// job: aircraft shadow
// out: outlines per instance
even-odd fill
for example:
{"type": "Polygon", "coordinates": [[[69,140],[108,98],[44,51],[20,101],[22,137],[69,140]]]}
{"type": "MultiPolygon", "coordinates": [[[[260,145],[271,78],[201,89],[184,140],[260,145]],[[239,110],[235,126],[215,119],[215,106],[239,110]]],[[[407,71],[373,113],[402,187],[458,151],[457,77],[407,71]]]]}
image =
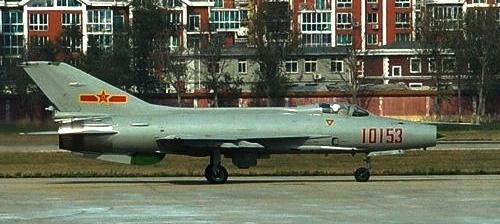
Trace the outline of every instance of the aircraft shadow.
{"type": "MultiPolygon", "coordinates": [[[[209,184],[202,176],[198,179],[191,179],[187,180],[183,179],[175,179],[175,177],[170,177],[167,180],[155,179],[154,178],[145,180],[140,178],[135,179],[116,177],[118,178],[104,178],[101,180],[97,178],[88,179],[84,178],[75,180],[63,180],[49,183],[52,184],[162,184],[185,185],[207,185],[218,186],[218,184],[209,184]]],[[[268,178],[260,180],[253,176],[252,179],[241,179],[233,180],[229,179],[224,185],[251,184],[284,184],[288,183],[290,184],[313,183],[349,183],[347,182],[357,183],[354,179],[338,179],[339,176],[332,176],[332,179],[314,179],[314,177],[309,178],[297,177],[297,179],[278,179],[281,177],[272,178],[268,178]]],[[[399,178],[392,175],[390,179],[377,179],[376,177],[365,183],[359,183],[360,184],[366,184],[384,182],[421,182],[446,181],[453,180],[453,178],[443,176],[442,178],[430,178],[425,176],[419,177],[413,176],[410,178],[407,176],[399,178]]]]}

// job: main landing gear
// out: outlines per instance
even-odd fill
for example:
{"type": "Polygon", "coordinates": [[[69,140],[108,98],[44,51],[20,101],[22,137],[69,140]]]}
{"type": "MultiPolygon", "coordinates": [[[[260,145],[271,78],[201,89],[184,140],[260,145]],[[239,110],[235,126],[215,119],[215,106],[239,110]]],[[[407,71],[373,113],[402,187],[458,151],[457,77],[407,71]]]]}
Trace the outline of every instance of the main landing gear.
{"type": "Polygon", "coordinates": [[[209,165],[205,168],[204,174],[208,182],[209,182],[213,184],[222,184],[226,182],[228,178],[228,174],[227,169],[223,166],[221,164],[221,158],[220,149],[214,149],[213,153],[210,156],[210,161],[209,165]]]}
{"type": "Polygon", "coordinates": [[[370,158],[367,153],[364,159],[365,166],[363,167],[361,167],[355,170],[354,175],[356,181],[361,182],[366,182],[369,180],[370,176],[371,162],[370,158]]]}

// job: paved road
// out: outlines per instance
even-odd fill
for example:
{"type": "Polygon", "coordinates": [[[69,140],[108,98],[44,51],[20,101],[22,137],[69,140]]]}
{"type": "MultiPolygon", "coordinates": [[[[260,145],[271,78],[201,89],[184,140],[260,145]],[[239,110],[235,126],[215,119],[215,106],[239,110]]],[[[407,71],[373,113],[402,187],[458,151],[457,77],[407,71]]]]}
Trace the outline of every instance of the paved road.
{"type": "Polygon", "coordinates": [[[88,178],[68,179],[0,179],[0,222],[9,223],[212,223],[460,223],[500,223],[500,215],[497,210],[500,206],[500,176],[375,176],[369,183],[359,183],[352,181],[352,177],[232,177],[226,185],[208,185],[203,178],[88,178]]]}

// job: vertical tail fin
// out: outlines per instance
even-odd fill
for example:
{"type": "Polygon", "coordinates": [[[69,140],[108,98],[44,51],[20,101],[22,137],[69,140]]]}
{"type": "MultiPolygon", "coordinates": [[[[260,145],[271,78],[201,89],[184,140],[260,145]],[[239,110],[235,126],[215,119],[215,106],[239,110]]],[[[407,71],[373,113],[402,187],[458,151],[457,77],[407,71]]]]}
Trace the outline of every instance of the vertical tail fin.
{"type": "Polygon", "coordinates": [[[78,112],[110,114],[139,113],[147,111],[152,105],[143,101],[124,91],[94,77],[89,74],[84,72],[65,63],[36,61],[37,62],[26,62],[21,65],[22,67],[59,111],[64,112],[78,112]]]}

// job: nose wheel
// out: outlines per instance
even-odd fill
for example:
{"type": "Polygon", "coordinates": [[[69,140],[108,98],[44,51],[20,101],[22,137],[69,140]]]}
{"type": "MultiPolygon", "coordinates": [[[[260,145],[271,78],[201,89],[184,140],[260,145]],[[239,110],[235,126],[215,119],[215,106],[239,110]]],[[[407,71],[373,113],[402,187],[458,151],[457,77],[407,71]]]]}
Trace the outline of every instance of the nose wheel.
{"type": "Polygon", "coordinates": [[[354,175],[356,181],[361,182],[366,182],[369,180],[370,176],[371,161],[369,156],[367,154],[364,159],[365,166],[363,167],[361,167],[355,170],[354,175]]]}

